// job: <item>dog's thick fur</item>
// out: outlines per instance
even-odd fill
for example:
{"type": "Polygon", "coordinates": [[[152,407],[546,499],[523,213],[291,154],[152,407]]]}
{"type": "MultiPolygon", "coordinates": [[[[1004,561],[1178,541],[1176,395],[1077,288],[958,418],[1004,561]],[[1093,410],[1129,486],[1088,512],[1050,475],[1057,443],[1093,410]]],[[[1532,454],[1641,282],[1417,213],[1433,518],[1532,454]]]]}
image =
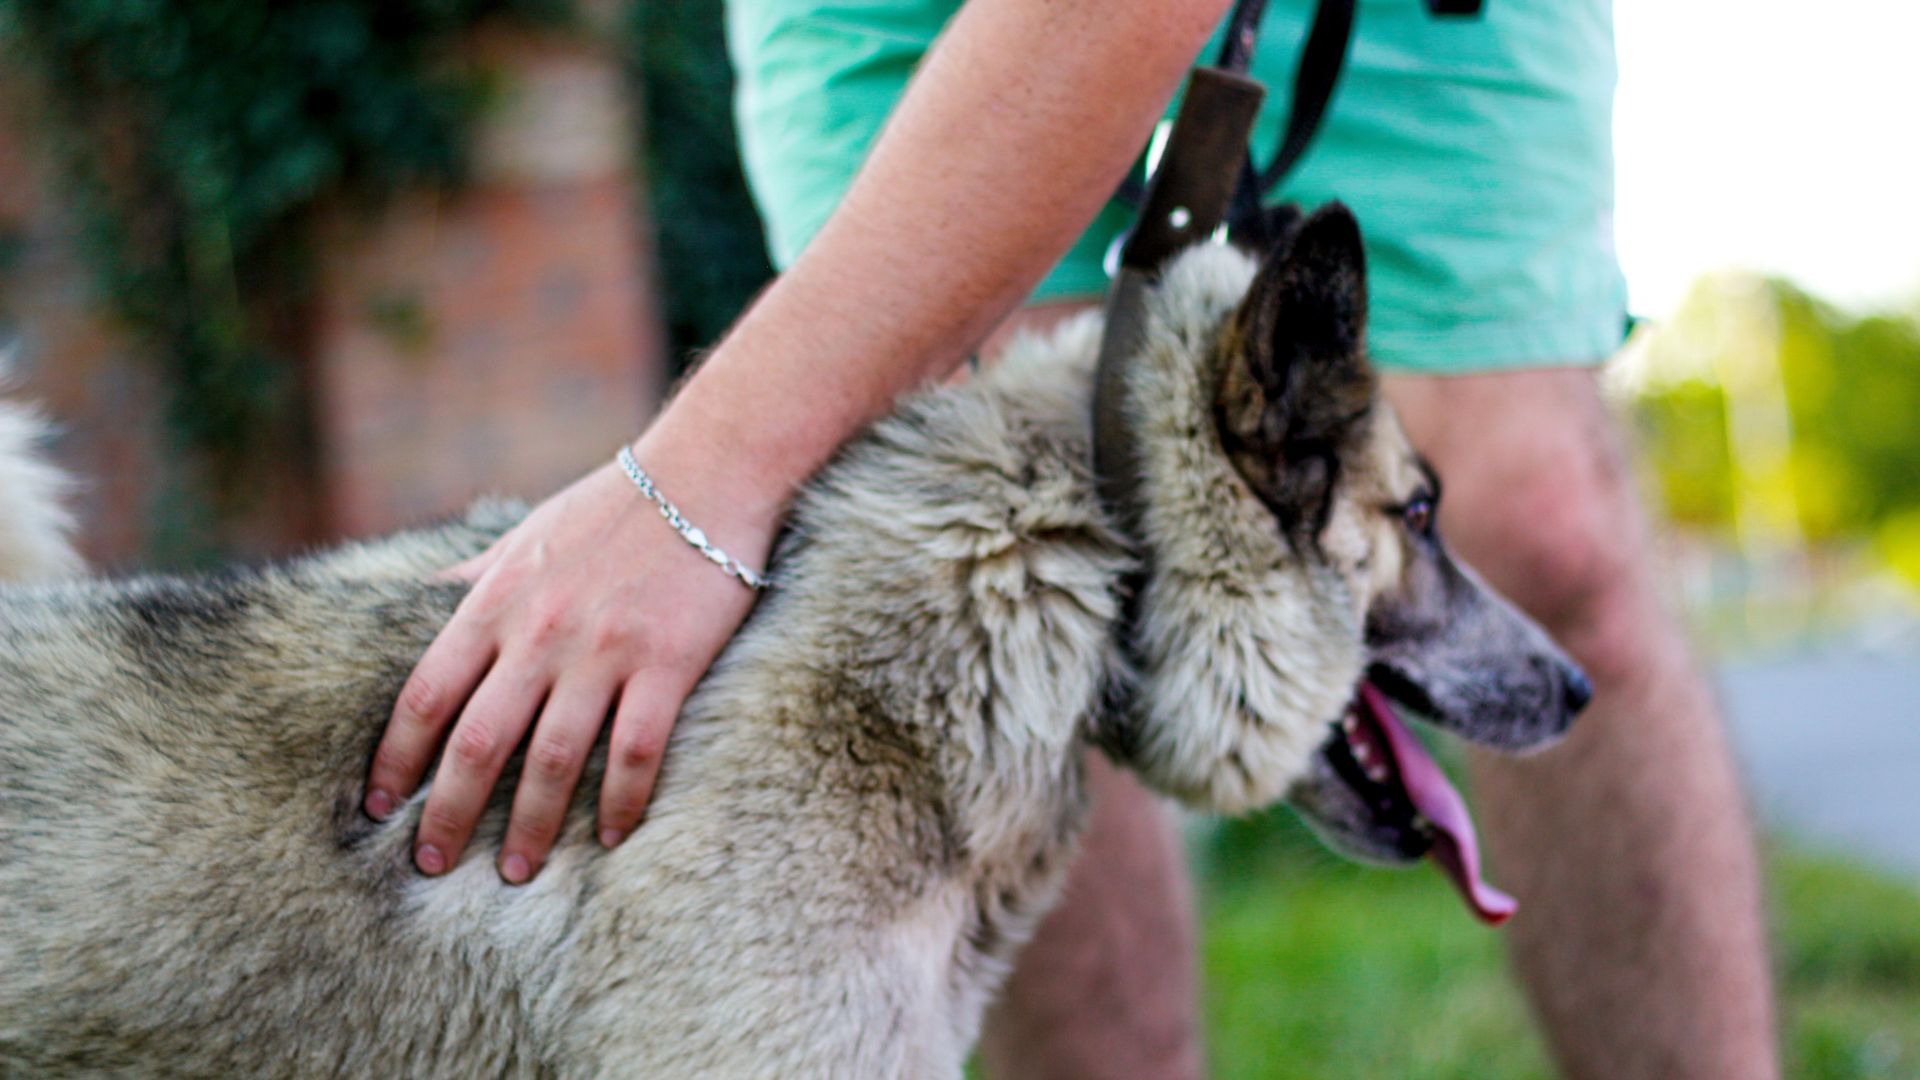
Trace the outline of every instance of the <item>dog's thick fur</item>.
{"type": "MultiPolygon", "coordinates": [[[[778,582],[684,708],[646,824],[612,853],[590,841],[594,765],[553,859],[531,885],[507,887],[493,870],[511,774],[460,866],[436,880],[416,875],[408,856],[422,797],[380,825],[359,812],[369,754],[405,674],[460,598],[432,575],[481,550],[515,519],[512,507],[480,506],[463,522],[213,580],[152,579],[10,587],[0,598],[0,1075],[957,1077],[989,995],[1061,880],[1083,809],[1082,750],[1103,744],[1157,786],[1210,809],[1239,810],[1277,800],[1300,778],[1370,662],[1369,622],[1403,590],[1416,555],[1392,509],[1420,479],[1416,460],[1373,390],[1356,331],[1365,297],[1350,218],[1319,214],[1244,306],[1255,262],[1227,248],[1197,248],[1165,273],[1130,398],[1144,473],[1139,538],[1117,535],[1089,477],[1089,392],[1100,326],[1091,316],[1014,347],[1004,364],[968,385],[920,395],[845,451],[801,497],[774,564],[778,582]],[[1230,449],[1268,461],[1312,457],[1319,476],[1259,490],[1230,449]],[[1123,627],[1124,589],[1141,570],[1137,627],[1123,627]],[[1353,407],[1332,416],[1323,381],[1353,407]],[[1324,264],[1354,279],[1313,285],[1324,264]]],[[[64,569],[37,512],[0,521],[0,548],[18,577],[64,569]]],[[[18,448],[0,448],[0,505],[20,495],[18,448]]]]}

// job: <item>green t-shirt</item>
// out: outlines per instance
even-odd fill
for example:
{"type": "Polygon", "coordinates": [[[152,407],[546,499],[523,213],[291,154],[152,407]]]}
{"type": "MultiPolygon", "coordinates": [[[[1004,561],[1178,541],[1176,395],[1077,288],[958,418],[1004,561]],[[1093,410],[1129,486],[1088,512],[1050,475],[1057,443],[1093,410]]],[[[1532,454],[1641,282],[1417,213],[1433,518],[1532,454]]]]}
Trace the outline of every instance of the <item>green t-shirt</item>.
{"type": "MultiPolygon", "coordinates": [[[[1355,210],[1366,235],[1371,287],[1370,348],[1379,364],[1401,370],[1445,373],[1598,362],[1619,346],[1625,325],[1625,287],[1613,249],[1611,107],[1616,75],[1609,0],[1487,0],[1482,17],[1433,17],[1419,0],[1360,0],[1347,68],[1316,140],[1278,198],[1310,206],[1338,197],[1355,210]]],[[[738,80],[736,107],[745,165],[779,266],[788,266],[834,210],[919,61],[958,6],[956,0],[730,0],[727,31],[738,80]]],[[[1267,13],[1253,70],[1270,90],[1254,139],[1259,159],[1270,157],[1284,127],[1294,68],[1312,16],[1311,0],[1274,0],[1267,13]]],[[[1036,290],[1035,301],[1098,295],[1105,289],[1104,253],[1129,216],[1111,204],[1036,290]]]]}

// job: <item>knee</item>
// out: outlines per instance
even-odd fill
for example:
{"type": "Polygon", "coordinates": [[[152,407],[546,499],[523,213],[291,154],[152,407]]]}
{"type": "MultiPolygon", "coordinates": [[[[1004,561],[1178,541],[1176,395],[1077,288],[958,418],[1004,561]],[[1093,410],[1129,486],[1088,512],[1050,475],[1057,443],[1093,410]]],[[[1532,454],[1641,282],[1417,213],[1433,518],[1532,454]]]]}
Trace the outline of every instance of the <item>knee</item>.
{"type": "Polygon", "coordinates": [[[1658,613],[1642,516],[1627,468],[1618,459],[1585,463],[1581,468],[1535,471],[1503,488],[1501,510],[1477,529],[1473,563],[1495,586],[1545,627],[1603,686],[1638,665],[1644,652],[1657,637],[1647,621],[1658,613]]]}

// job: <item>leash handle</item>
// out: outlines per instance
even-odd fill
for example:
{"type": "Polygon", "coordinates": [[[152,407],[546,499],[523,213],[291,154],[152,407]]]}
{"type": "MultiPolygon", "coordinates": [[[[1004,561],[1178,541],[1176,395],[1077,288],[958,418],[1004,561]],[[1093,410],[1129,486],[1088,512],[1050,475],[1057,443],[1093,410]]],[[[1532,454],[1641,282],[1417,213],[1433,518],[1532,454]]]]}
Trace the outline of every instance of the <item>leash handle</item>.
{"type": "Polygon", "coordinates": [[[1166,258],[1212,234],[1225,220],[1242,175],[1233,165],[1245,160],[1245,147],[1266,92],[1263,84],[1242,74],[1214,67],[1195,68],[1158,166],[1148,183],[1135,225],[1121,248],[1120,266],[1152,274],[1166,258]]]}
{"type": "MultiPolygon", "coordinates": [[[[1246,143],[1234,153],[1246,163],[1239,169],[1238,186],[1226,218],[1234,229],[1255,234],[1245,238],[1262,248],[1270,238],[1262,235],[1261,198],[1275,189],[1303,156],[1326,113],[1345,62],[1352,34],[1356,0],[1319,0],[1296,73],[1287,126],[1275,158],[1263,170],[1254,164],[1246,143]]],[[[1268,0],[1237,0],[1228,18],[1217,62],[1212,68],[1196,68],[1244,77],[1250,65],[1268,0]]],[[[1143,209],[1148,182],[1129,175],[1113,195],[1118,202],[1143,209]]],[[[1175,159],[1171,142],[1160,157],[1161,169],[1175,159]]],[[[1433,2],[1476,3],[1480,0],[1429,0],[1433,2]]]]}

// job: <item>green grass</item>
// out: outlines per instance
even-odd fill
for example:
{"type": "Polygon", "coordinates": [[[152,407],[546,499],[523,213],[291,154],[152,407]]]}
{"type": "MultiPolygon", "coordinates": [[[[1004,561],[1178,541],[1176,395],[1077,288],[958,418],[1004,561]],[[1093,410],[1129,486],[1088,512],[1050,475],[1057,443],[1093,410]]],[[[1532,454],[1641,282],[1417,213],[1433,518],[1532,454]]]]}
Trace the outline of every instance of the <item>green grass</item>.
{"type": "MultiPolygon", "coordinates": [[[[1439,875],[1425,869],[1394,871],[1358,867],[1328,854],[1282,811],[1252,821],[1224,824],[1200,847],[1205,901],[1204,949],[1209,1043],[1214,1076],[1228,1080],[1355,1077],[1366,1078],[1509,1080],[1551,1077],[1543,1046],[1506,971],[1499,935],[1474,923],[1439,875]]],[[[1783,848],[1768,860],[1789,1076],[1802,1080],[1920,1080],[1920,891],[1840,859],[1783,848]]]]}

